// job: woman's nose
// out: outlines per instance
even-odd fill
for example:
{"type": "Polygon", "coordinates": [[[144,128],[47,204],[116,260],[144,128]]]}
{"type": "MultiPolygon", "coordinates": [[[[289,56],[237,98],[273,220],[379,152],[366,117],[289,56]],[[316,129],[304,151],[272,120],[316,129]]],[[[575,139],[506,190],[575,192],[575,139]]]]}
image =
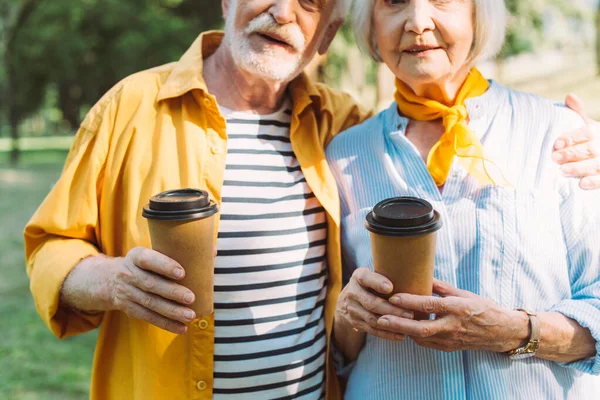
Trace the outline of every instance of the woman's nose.
{"type": "Polygon", "coordinates": [[[408,32],[412,32],[418,34],[422,34],[423,32],[430,31],[435,29],[435,25],[433,21],[432,14],[433,9],[429,0],[412,0],[407,10],[407,22],[404,29],[408,32]]]}

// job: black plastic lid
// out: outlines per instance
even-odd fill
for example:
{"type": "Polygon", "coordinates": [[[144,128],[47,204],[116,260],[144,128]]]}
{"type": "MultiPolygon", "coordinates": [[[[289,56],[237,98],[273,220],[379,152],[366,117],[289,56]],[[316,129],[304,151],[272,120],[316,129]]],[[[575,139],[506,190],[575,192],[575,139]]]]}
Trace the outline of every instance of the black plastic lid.
{"type": "Polygon", "coordinates": [[[201,219],[210,217],[218,212],[218,205],[213,201],[211,201],[208,192],[202,190],[189,188],[163,192],[154,196],[150,199],[149,203],[143,210],[142,216],[149,219],[162,220],[183,220],[181,221],[201,219]]]}
{"type": "Polygon", "coordinates": [[[385,200],[377,204],[370,213],[366,216],[365,227],[370,231],[379,234],[389,236],[419,236],[424,235],[438,231],[443,225],[438,212],[434,210],[430,203],[422,199],[411,197],[399,197],[385,200]]]}

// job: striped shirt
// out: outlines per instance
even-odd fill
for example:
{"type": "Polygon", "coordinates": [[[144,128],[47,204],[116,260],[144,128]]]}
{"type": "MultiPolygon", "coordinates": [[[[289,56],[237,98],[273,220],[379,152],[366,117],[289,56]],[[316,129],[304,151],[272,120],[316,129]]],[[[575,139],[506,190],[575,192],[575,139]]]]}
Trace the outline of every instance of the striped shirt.
{"type": "MultiPolygon", "coordinates": [[[[557,136],[582,125],[582,120],[569,110],[532,95],[515,92],[494,82],[483,96],[468,100],[469,125],[479,137],[487,153],[505,173],[513,187],[482,187],[455,161],[442,193],[437,188],[417,150],[404,135],[408,120],[398,115],[396,103],[370,120],[337,136],[327,149],[327,156],[340,188],[342,207],[342,245],[347,275],[358,267],[373,268],[369,236],[363,224],[365,216],[378,201],[394,196],[415,196],[429,200],[441,214],[444,224],[438,235],[435,269],[436,277],[453,285],[491,299],[507,309],[520,307],[540,312],[551,311],[564,314],[590,330],[596,341],[600,343],[600,191],[584,192],[578,188],[578,180],[563,177],[551,158],[552,146],[557,136]]],[[[599,399],[600,392],[600,369],[600,344],[594,357],[566,364],[533,358],[512,362],[506,355],[489,351],[459,351],[448,353],[420,347],[410,340],[399,343],[384,340],[368,335],[363,349],[350,374],[346,396],[350,400],[428,399],[599,399]]]]}
{"type": "Polygon", "coordinates": [[[326,336],[323,314],[326,291],[326,218],[324,210],[307,184],[292,148],[289,136],[291,114],[288,104],[274,114],[260,116],[220,108],[227,121],[228,146],[215,269],[215,330],[214,399],[320,399],[324,388],[326,336]]]}

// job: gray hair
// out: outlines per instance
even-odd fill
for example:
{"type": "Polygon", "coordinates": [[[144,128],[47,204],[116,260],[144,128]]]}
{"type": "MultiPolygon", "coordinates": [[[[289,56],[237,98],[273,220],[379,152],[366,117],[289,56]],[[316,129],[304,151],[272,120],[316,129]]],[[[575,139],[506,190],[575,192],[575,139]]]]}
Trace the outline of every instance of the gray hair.
{"type": "Polygon", "coordinates": [[[335,19],[345,19],[348,15],[350,11],[352,3],[353,0],[336,0],[336,5],[333,14],[332,18],[335,19]]]}
{"type": "MultiPolygon", "coordinates": [[[[501,49],[504,43],[506,31],[507,15],[507,11],[503,0],[473,0],[475,8],[475,30],[473,46],[467,63],[474,65],[478,62],[495,56],[501,49]]],[[[383,62],[377,45],[373,23],[373,10],[375,0],[357,0],[354,2],[353,17],[353,26],[356,39],[358,46],[364,51],[371,55],[374,60],[378,62],[383,62]]]]}

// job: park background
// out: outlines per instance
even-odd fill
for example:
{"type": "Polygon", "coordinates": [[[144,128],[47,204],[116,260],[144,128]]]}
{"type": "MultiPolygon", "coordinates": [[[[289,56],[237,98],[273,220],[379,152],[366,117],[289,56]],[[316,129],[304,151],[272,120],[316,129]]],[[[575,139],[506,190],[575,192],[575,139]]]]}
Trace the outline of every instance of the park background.
{"type": "MultiPolygon", "coordinates": [[[[51,334],[37,315],[29,290],[24,262],[22,231],[26,223],[57,179],[78,125],[89,109],[110,87],[131,73],[178,59],[201,31],[222,27],[220,0],[0,0],[0,399],[21,400],[29,399],[62,400],[87,398],[96,332],[58,342],[51,334]]],[[[600,6],[598,0],[506,0],[511,13],[506,45],[498,57],[479,66],[485,75],[511,87],[561,101],[567,92],[575,92],[585,100],[590,117],[600,118],[600,6]]],[[[307,70],[315,78],[351,93],[366,106],[381,109],[389,104],[393,95],[392,77],[385,67],[373,63],[356,49],[350,27],[345,25],[327,55],[314,60],[307,70]]]]}

